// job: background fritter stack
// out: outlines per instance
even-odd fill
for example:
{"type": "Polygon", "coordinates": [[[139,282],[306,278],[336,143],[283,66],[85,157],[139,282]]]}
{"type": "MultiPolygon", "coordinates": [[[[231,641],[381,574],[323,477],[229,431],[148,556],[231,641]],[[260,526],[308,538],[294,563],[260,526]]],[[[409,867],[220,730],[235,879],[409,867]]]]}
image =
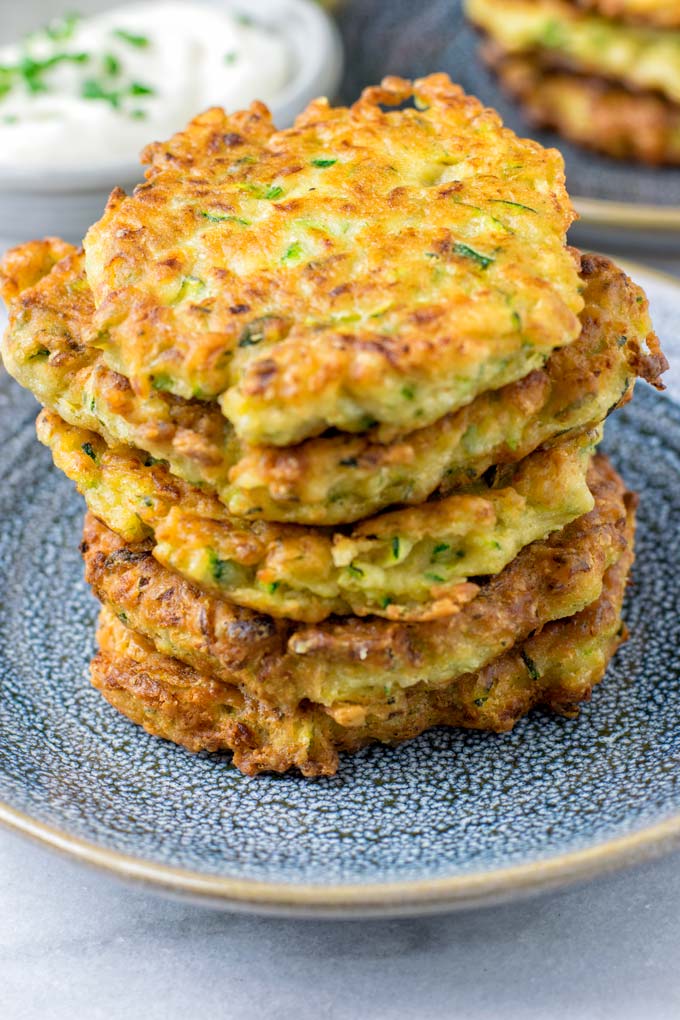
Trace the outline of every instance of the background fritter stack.
{"type": "Polygon", "coordinates": [[[680,4],[665,0],[471,0],[466,0],[467,15],[486,37],[481,52],[509,93],[519,100],[532,120],[555,129],[571,140],[612,156],[655,164],[680,164],[680,4]]]}
{"type": "Polygon", "coordinates": [[[347,111],[317,100],[289,131],[277,133],[261,104],[230,118],[215,109],[197,118],[183,134],[147,150],[148,180],[129,197],[114,191],[104,217],[88,234],[83,252],[52,238],[13,249],[2,262],[2,286],[11,314],[2,354],[8,369],[44,403],[37,434],[88,501],[82,549],[88,580],[103,606],[91,678],[109,701],[148,730],[197,750],[230,748],[244,773],[297,767],[304,775],[333,774],[339,750],[404,739],[438,723],[503,731],[538,704],[574,716],[622,639],[621,604],[633,553],[634,501],[607,460],[594,452],[606,414],[630,398],[637,375],[657,384],[664,365],[641,290],[605,258],[580,257],[564,243],[572,216],[559,155],[504,130],[498,117],[439,74],[415,83],[389,78],[347,111]]]}

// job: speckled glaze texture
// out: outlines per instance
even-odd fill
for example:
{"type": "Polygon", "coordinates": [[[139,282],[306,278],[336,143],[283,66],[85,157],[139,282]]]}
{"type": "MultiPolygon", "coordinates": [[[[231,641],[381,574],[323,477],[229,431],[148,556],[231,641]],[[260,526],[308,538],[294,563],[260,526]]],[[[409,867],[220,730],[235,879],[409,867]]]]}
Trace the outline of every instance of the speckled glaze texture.
{"type": "Polygon", "coordinates": [[[395,750],[375,747],[344,760],[336,778],[312,781],[291,777],[244,778],[224,757],[192,754],[148,736],[114,712],[87,683],[87,664],[92,653],[96,605],[84,584],[77,546],[82,506],[68,482],[51,468],[48,453],[33,439],[34,402],[3,376],[0,386],[0,412],[7,433],[1,449],[0,523],[0,800],[66,832],[136,857],[210,874],[288,883],[340,883],[422,879],[486,871],[600,843],[680,812],[680,719],[678,579],[680,575],[680,407],[640,385],[635,402],[609,422],[606,448],[629,482],[642,493],[637,563],[626,615],[633,635],[576,723],[536,713],[505,737],[437,729],[395,750]]]}
{"type": "Polygon", "coordinates": [[[565,158],[570,193],[588,198],[680,207],[680,169],[650,169],[598,156],[572,145],[554,133],[536,131],[526,120],[516,104],[504,96],[492,74],[485,69],[477,57],[478,37],[465,21],[460,0],[425,0],[416,4],[409,0],[345,0],[338,9],[338,17],[348,56],[341,98],[350,103],[362,88],[389,73],[417,77],[439,70],[447,72],[468,91],[499,111],[508,125],[521,135],[535,137],[544,144],[561,148],[565,158]]]}

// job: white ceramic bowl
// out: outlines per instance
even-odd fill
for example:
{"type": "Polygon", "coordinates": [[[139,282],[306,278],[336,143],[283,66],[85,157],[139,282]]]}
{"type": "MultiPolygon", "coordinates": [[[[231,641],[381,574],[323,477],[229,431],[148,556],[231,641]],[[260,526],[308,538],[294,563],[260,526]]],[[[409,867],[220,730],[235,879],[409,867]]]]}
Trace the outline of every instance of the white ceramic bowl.
{"type": "MultiPolygon", "coordinates": [[[[143,178],[143,168],[133,160],[89,168],[48,170],[32,168],[20,172],[0,167],[0,237],[4,243],[20,242],[31,238],[54,235],[79,243],[88,227],[101,216],[109,193],[116,184],[128,189],[143,178]]],[[[282,34],[292,53],[292,76],[275,101],[270,104],[276,125],[284,128],[317,95],[335,96],[343,67],[342,45],[336,27],[330,18],[314,0],[211,0],[247,14],[254,19],[282,34]]]]}

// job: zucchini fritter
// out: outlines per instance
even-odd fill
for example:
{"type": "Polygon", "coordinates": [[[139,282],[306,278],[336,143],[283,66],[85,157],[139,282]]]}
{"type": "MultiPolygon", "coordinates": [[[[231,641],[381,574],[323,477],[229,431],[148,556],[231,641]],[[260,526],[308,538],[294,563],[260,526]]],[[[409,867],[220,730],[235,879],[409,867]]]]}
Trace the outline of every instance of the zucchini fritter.
{"type": "Polygon", "coordinates": [[[470,19],[510,55],[537,54],[543,62],[549,60],[553,66],[606,78],[642,91],[658,93],[675,103],[680,103],[680,30],[653,28],[611,20],[579,9],[567,0],[466,0],[466,8],[470,19]]]}
{"type": "Polygon", "coordinates": [[[152,643],[128,629],[107,610],[102,610],[98,635],[99,651],[91,665],[92,683],[114,707],[153,734],[184,745],[191,751],[232,749],[234,764],[246,775],[297,768],[306,776],[333,775],[338,767],[338,750],[355,750],[371,741],[394,743],[414,737],[434,724],[505,732],[535,706],[543,705],[571,719],[577,715],[579,704],[589,699],[592,688],[601,680],[609,660],[626,635],[619,614],[632,554],[632,512],[629,518],[629,545],[606,572],[600,597],[580,613],[547,625],[543,630],[474,673],[465,674],[432,691],[420,683],[408,689],[399,706],[387,705],[375,713],[359,705],[346,705],[344,723],[310,702],[281,710],[240,689],[237,677],[228,684],[158,652],[152,643]]]}
{"type": "Polygon", "coordinates": [[[562,156],[503,128],[499,117],[439,73],[412,83],[395,77],[367,90],[351,108],[331,108],[326,100],[315,100],[290,129],[276,132],[266,108],[258,103],[230,117],[217,108],[202,115],[167,143],[149,146],[147,181],[130,196],[114,191],[104,216],[85,238],[87,276],[97,305],[93,343],[104,351],[107,363],[143,394],[159,388],[187,398],[216,399],[243,441],[285,446],[333,427],[357,433],[382,424],[381,439],[428,424],[490,389],[496,389],[541,367],[552,351],[577,339],[582,306],[575,256],[565,245],[565,233],[574,216],[565,188],[562,156]],[[383,110],[413,98],[416,109],[383,110]]]}
{"type": "Polygon", "coordinates": [[[533,455],[517,465],[493,471],[493,477],[448,497],[366,520],[345,533],[233,518],[217,498],[179,480],[145,454],[128,447],[109,448],[98,435],[66,424],[53,412],[42,411],[37,424],[38,438],[50,447],[56,466],[75,482],[93,513],[128,542],[153,539],[153,554],[160,563],[234,603],[276,616],[316,623],[332,614],[381,615],[390,619],[421,620],[450,615],[475,596],[479,588],[467,578],[498,574],[525,545],[547,536],[593,508],[593,498],[585,481],[589,459],[601,435],[600,429],[533,455]]]}
{"type": "Polygon", "coordinates": [[[618,19],[628,22],[644,24],[667,28],[672,27],[680,28],[680,5],[677,0],[576,0],[577,5],[583,8],[595,10],[605,17],[618,19]]]}
{"type": "Polygon", "coordinates": [[[383,444],[373,431],[361,436],[340,434],[314,438],[292,448],[244,447],[215,405],[156,392],[141,398],[123,377],[104,366],[101,353],[88,345],[94,309],[81,258],[74,250],[43,279],[39,279],[64,252],[62,242],[32,242],[8,253],[0,265],[0,289],[10,301],[10,324],[1,346],[6,368],[44,404],[73,425],[100,433],[109,445],[128,444],[168,462],[171,472],[186,481],[213,487],[230,512],[239,517],[328,526],[362,519],[394,503],[419,504],[438,488],[443,495],[472,481],[492,465],[519,460],[556,436],[597,425],[613,407],[629,399],[637,374],[658,386],[658,375],[666,367],[650,322],[646,297],[621,270],[600,256],[581,256],[580,272],[585,301],[580,338],[553,354],[544,368],[500,389],[488,392],[429,426],[383,444]]]}
{"type": "Polygon", "coordinates": [[[630,159],[654,165],[680,165],[680,105],[653,94],[634,92],[601,79],[545,68],[536,57],[506,56],[492,43],[482,48],[484,58],[497,74],[504,89],[521,103],[526,113],[536,124],[554,129],[573,142],[615,158],[630,159]]]}
{"type": "Polygon", "coordinates": [[[87,578],[98,598],[137,631],[153,641],[158,650],[228,683],[236,682],[258,699],[277,706],[296,705],[304,698],[327,706],[344,726],[347,721],[346,702],[354,715],[358,704],[401,706],[405,689],[418,684],[436,688],[467,672],[476,671],[549,621],[577,613],[600,596],[603,575],[621,554],[626,544],[626,513],[623,484],[604,457],[595,456],[587,479],[596,501],[594,509],[546,539],[526,546],[500,574],[483,583],[477,596],[454,615],[426,622],[393,622],[376,617],[331,619],[315,625],[301,625],[255,613],[205,593],[153,559],[150,542],[127,544],[90,514],[86,518],[83,547],[87,578]]]}

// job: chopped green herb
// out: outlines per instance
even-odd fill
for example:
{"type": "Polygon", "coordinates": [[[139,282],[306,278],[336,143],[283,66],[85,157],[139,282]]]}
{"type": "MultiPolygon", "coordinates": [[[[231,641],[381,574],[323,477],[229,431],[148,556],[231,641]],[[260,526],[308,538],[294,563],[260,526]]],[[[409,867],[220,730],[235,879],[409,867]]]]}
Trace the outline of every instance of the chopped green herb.
{"type": "Polygon", "coordinates": [[[252,221],[233,215],[226,215],[211,213],[204,211],[199,211],[199,216],[215,223],[222,222],[233,222],[243,226],[250,226],[252,221]]]}
{"type": "Polygon", "coordinates": [[[89,442],[84,442],[86,443],[81,444],[81,448],[85,454],[89,457],[96,463],[97,455],[93,447],[89,442]]]}
{"type": "Polygon", "coordinates": [[[437,583],[445,583],[445,579],[439,575],[432,573],[425,573],[425,578],[430,581],[437,583]]]}
{"type": "Polygon", "coordinates": [[[114,55],[109,53],[104,55],[103,60],[104,68],[106,73],[111,76],[115,76],[119,74],[121,69],[120,61],[114,55]]]}
{"type": "Polygon", "coordinates": [[[532,680],[536,681],[540,679],[540,673],[536,666],[535,662],[529,656],[523,648],[520,654],[523,661],[532,680]]]}
{"type": "Polygon", "coordinates": [[[275,581],[267,584],[266,589],[269,594],[274,594],[280,586],[281,581],[275,581]]]}
{"type": "Polygon", "coordinates": [[[211,574],[214,580],[223,585],[227,586],[240,583],[241,579],[241,572],[237,564],[228,559],[220,559],[214,551],[210,549],[209,556],[209,561],[211,574]]]}
{"type": "Polygon", "coordinates": [[[104,87],[101,82],[94,79],[87,79],[82,83],[81,90],[81,97],[90,100],[102,100],[110,103],[113,108],[118,108],[120,105],[121,97],[119,92],[110,90],[104,87]]]}
{"type": "Polygon", "coordinates": [[[296,241],[290,244],[282,258],[282,262],[296,261],[300,259],[303,253],[302,245],[296,241]]]}
{"type": "Polygon", "coordinates": [[[475,261],[481,268],[485,269],[495,261],[493,258],[484,255],[476,251],[464,243],[456,242],[453,246],[453,250],[455,254],[475,261]]]}
{"type": "Polygon", "coordinates": [[[491,199],[491,203],[501,204],[509,206],[514,207],[537,214],[537,210],[533,208],[520,203],[508,200],[496,199],[491,199]]]}
{"type": "Polygon", "coordinates": [[[517,330],[521,330],[522,324],[521,317],[517,311],[512,311],[511,316],[512,322],[514,326],[517,330]]]}
{"type": "Polygon", "coordinates": [[[413,400],[415,396],[415,387],[410,385],[404,385],[401,390],[401,395],[407,400],[413,400]]]}
{"type": "Polygon", "coordinates": [[[364,576],[364,571],[351,563],[347,568],[350,575],[354,577],[360,578],[364,576]]]}
{"type": "Polygon", "coordinates": [[[274,200],[282,196],[284,192],[280,186],[270,186],[263,195],[266,200],[274,200]]]}
{"type": "MultiPolygon", "coordinates": [[[[392,598],[385,596],[381,601],[381,608],[386,609],[392,602],[392,598]]],[[[388,694],[389,692],[387,688],[385,688],[385,693],[388,694]]]]}
{"type": "Polygon", "coordinates": [[[117,614],[118,619],[125,624],[129,623],[128,622],[128,618],[127,614],[123,611],[119,611],[117,614]]]}
{"type": "Polygon", "coordinates": [[[129,88],[129,94],[135,96],[144,96],[155,95],[156,89],[138,82],[133,82],[129,88]]]}
{"type": "Polygon", "coordinates": [[[164,373],[159,373],[159,374],[151,376],[152,387],[156,390],[163,391],[171,390],[173,383],[172,377],[164,373]]]}
{"type": "Polygon", "coordinates": [[[450,545],[446,543],[439,543],[435,545],[432,553],[432,557],[431,561],[434,561],[435,557],[441,554],[450,550],[450,545]]]}
{"type": "Polygon", "coordinates": [[[337,159],[333,158],[328,159],[324,158],[316,158],[311,160],[311,165],[320,168],[327,168],[333,166],[337,161],[337,159]]]}
{"type": "Polygon", "coordinates": [[[145,48],[150,45],[150,41],[148,37],[143,35],[134,33],[124,29],[114,29],[112,34],[119,39],[136,48],[145,48]]]}
{"type": "Polygon", "coordinates": [[[41,347],[28,356],[27,360],[29,361],[42,359],[49,356],[50,352],[47,348],[41,347]]]}
{"type": "Polygon", "coordinates": [[[398,560],[400,553],[400,537],[396,536],[392,538],[391,546],[393,558],[398,560]]]}

